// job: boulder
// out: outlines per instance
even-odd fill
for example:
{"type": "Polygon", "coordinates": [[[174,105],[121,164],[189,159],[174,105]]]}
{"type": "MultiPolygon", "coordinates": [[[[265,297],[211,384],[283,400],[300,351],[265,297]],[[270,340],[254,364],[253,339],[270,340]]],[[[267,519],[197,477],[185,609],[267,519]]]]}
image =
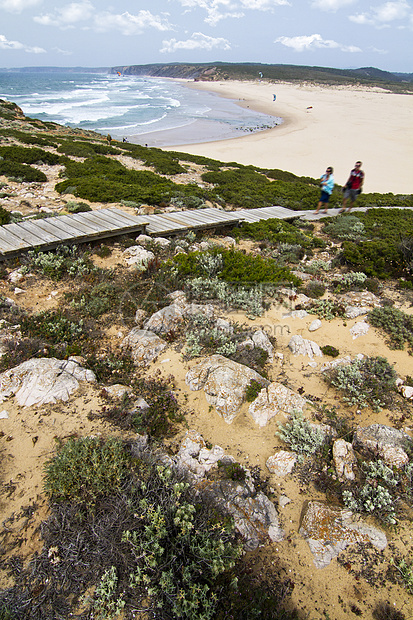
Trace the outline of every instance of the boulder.
{"type": "Polygon", "coordinates": [[[351,443],[347,442],[343,439],[337,439],[333,445],[333,458],[338,478],[342,480],[355,480],[355,473],[357,465],[357,460],[351,443]]]}
{"type": "Polygon", "coordinates": [[[186,384],[194,391],[204,389],[207,401],[216,408],[217,412],[222,416],[227,423],[231,423],[236,416],[244,400],[246,389],[252,380],[259,382],[264,387],[270,382],[248,367],[228,359],[221,355],[213,355],[197,362],[187,373],[185,379],[186,384]]]}
{"type": "Polygon", "coordinates": [[[323,354],[318,344],[310,340],[305,339],[299,335],[294,335],[290,340],[288,345],[290,349],[294,355],[302,355],[310,357],[311,359],[315,356],[323,357],[323,354]]]}
{"type": "Polygon", "coordinates": [[[295,411],[303,411],[306,401],[305,399],[282,384],[273,382],[261,390],[256,399],[249,405],[249,413],[260,427],[266,426],[270,419],[280,413],[288,415],[295,411]]]}
{"type": "Polygon", "coordinates": [[[137,327],[132,329],[129,333],[123,340],[121,344],[121,348],[130,348],[135,365],[140,366],[146,366],[156,359],[161,352],[167,347],[167,343],[154,333],[148,330],[142,330],[137,327]]]}
{"type": "Polygon", "coordinates": [[[297,456],[295,453],[282,450],[269,457],[266,462],[266,466],[271,473],[277,476],[283,477],[291,473],[297,461],[297,456]]]}
{"type": "Polygon", "coordinates": [[[369,329],[369,324],[364,321],[361,321],[356,323],[352,328],[351,326],[350,332],[353,336],[353,340],[358,338],[359,337],[368,333],[369,329]]]}
{"type": "Polygon", "coordinates": [[[367,525],[361,518],[350,511],[330,507],[318,501],[310,501],[304,514],[299,532],[306,540],[313,555],[313,560],[316,567],[321,568],[328,566],[335,557],[349,545],[359,543],[371,543],[376,549],[383,550],[387,545],[387,539],[385,533],[377,528],[367,525]]]}
{"type": "Polygon", "coordinates": [[[55,358],[38,358],[28,360],[19,365],[0,374],[0,403],[14,394],[19,405],[26,407],[40,404],[55,403],[59,400],[67,401],[69,397],[79,386],[79,381],[95,382],[96,378],[93,372],[82,367],[73,361],[65,360],[59,360],[55,358]]]}
{"type": "Polygon", "coordinates": [[[142,247],[143,246],[137,245],[139,246],[132,246],[124,250],[123,254],[125,258],[126,262],[129,266],[135,266],[138,270],[144,271],[147,267],[149,263],[155,259],[153,252],[149,251],[142,247]]]}
{"type": "Polygon", "coordinates": [[[345,314],[346,318],[351,319],[357,318],[359,316],[367,314],[369,310],[369,308],[365,307],[351,306],[347,306],[345,309],[345,314]]]}
{"type": "Polygon", "coordinates": [[[374,424],[367,427],[357,427],[353,439],[353,447],[358,448],[371,450],[390,466],[401,467],[405,465],[409,462],[409,457],[405,450],[407,446],[413,447],[413,441],[407,434],[402,431],[380,424],[374,424]]]}

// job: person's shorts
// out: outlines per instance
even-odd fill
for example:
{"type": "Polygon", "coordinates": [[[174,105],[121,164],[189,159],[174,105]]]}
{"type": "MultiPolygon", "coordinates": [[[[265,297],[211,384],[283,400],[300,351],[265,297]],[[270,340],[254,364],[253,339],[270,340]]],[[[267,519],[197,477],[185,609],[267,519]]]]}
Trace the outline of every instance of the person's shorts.
{"type": "Polygon", "coordinates": [[[330,194],[322,190],[320,198],[320,202],[325,203],[327,203],[328,202],[330,198],[330,194]]]}
{"type": "Polygon", "coordinates": [[[355,189],[345,188],[344,193],[343,191],[343,196],[345,199],[350,198],[351,202],[355,202],[359,194],[359,190],[357,189],[355,189]]]}

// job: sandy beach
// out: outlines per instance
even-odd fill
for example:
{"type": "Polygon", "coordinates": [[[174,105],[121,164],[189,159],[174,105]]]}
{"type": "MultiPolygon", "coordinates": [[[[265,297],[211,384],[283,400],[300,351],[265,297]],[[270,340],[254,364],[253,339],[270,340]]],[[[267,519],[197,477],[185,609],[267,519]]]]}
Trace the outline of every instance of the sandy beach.
{"type": "MultiPolygon", "coordinates": [[[[247,82],[231,81],[227,82],[187,82],[187,87],[210,91],[234,100],[243,106],[282,118],[283,123],[274,128],[228,140],[187,144],[174,147],[161,147],[167,150],[175,150],[209,157],[223,161],[234,161],[247,165],[287,170],[296,174],[318,178],[328,166],[333,166],[336,183],[343,185],[356,161],[361,159],[366,176],[364,190],[370,192],[413,193],[413,178],[411,171],[413,164],[413,96],[394,94],[378,88],[344,87],[327,87],[310,84],[299,85],[287,83],[247,82]]],[[[145,140],[150,144],[150,133],[145,140]]]]}

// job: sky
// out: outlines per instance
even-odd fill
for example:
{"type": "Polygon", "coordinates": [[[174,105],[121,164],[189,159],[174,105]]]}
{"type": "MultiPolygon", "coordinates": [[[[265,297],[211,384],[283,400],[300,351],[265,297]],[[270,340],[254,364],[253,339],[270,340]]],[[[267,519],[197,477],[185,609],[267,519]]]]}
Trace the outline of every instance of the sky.
{"type": "Polygon", "coordinates": [[[73,2],[62,0],[0,0],[0,68],[44,66],[73,67],[107,67],[156,63],[177,63],[244,62],[303,65],[343,68],[373,67],[396,72],[413,72],[413,0],[197,0],[154,0],[150,2],[119,0],[112,4],[105,0],[81,0],[73,2]]]}

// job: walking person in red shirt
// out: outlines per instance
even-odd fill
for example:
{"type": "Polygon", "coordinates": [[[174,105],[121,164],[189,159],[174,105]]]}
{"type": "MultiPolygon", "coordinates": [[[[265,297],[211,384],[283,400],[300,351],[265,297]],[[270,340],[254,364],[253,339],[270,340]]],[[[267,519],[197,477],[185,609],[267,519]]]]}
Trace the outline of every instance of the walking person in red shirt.
{"type": "Polygon", "coordinates": [[[349,178],[346,183],[344,187],[343,196],[343,203],[339,213],[345,212],[348,199],[350,199],[350,205],[347,210],[349,213],[352,207],[353,207],[356,200],[357,196],[361,193],[365,177],[364,173],[361,169],[362,162],[357,161],[353,170],[352,168],[349,178]]]}

